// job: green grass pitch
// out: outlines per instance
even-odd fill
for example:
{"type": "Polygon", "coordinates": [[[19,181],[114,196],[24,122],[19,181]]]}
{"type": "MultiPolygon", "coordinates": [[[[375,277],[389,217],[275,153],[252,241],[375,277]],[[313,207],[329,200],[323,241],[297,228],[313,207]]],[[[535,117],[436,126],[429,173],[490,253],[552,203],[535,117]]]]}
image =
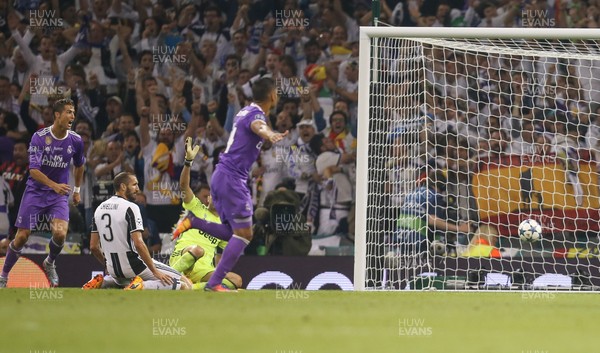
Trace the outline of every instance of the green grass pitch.
{"type": "Polygon", "coordinates": [[[570,294],[546,292],[514,293],[388,292],[299,291],[271,290],[224,293],[148,291],[130,292],[111,290],[58,289],[1,289],[0,353],[21,353],[161,352],[220,353],[326,353],[475,352],[556,353],[594,352],[599,350],[596,340],[597,324],[600,308],[596,294],[570,294]]]}

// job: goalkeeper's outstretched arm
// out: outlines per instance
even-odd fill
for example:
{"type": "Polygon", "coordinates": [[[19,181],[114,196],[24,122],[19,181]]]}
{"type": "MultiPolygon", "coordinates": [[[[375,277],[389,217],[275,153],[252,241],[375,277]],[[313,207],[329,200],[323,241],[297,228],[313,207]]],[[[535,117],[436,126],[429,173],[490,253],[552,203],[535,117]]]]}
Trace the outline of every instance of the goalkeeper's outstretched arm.
{"type": "Polygon", "coordinates": [[[191,189],[190,184],[191,165],[199,150],[201,146],[197,145],[193,146],[192,137],[187,137],[185,141],[185,160],[183,169],[181,173],[179,183],[180,189],[183,193],[183,202],[187,203],[191,202],[194,196],[193,190],[191,189]]]}

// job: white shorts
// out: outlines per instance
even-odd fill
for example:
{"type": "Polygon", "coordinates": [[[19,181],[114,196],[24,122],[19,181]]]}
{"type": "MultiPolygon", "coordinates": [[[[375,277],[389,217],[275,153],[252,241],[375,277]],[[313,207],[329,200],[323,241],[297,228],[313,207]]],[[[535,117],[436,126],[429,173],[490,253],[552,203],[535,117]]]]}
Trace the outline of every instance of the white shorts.
{"type": "MultiPolygon", "coordinates": [[[[179,289],[180,284],[180,280],[183,275],[176,270],[167,265],[157,261],[153,259],[154,266],[161,272],[166,274],[178,281],[174,281],[172,289],[179,289]]],[[[115,287],[119,287],[123,288],[129,285],[134,278],[119,278],[108,275],[104,276],[104,281],[107,282],[106,285],[103,285],[103,288],[115,287]],[[114,285],[111,285],[111,279],[114,283],[114,285]]],[[[147,268],[139,274],[143,281],[156,281],[158,280],[150,270],[147,268]]]]}

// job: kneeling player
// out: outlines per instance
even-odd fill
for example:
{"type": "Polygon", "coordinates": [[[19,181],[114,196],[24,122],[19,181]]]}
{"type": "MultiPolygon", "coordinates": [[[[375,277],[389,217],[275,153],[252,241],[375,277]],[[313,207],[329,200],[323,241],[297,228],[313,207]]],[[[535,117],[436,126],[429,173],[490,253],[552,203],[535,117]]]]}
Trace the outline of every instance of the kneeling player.
{"type": "MultiPolygon", "coordinates": [[[[173,252],[168,263],[175,269],[185,274],[193,283],[193,289],[203,289],[215,270],[215,258],[217,247],[224,249],[227,242],[197,229],[189,229],[179,236],[173,252]]],[[[210,199],[210,190],[208,186],[201,187],[196,196],[190,188],[190,167],[199,149],[199,145],[192,148],[192,139],[188,137],[186,141],[186,161],[180,177],[180,188],[183,193],[183,208],[188,212],[199,218],[210,222],[221,223],[219,216],[210,199]]],[[[242,282],[241,276],[229,271],[221,283],[230,289],[241,288],[242,282]]]]}
{"type": "Polygon", "coordinates": [[[133,201],[139,190],[137,177],[130,173],[124,172],[117,175],[114,180],[115,195],[99,205],[94,214],[90,244],[91,251],[102,264],[106,264],[106,269],[109,276],[97,276],[85,285],[83,289],[100,288],[123,287],[127,290],[152,289],[172,290],[179,289],[191,289],[191,282],[183,275],[169,266],[153,260],[142,238],[143,225],[139,208],[133,201]]]}

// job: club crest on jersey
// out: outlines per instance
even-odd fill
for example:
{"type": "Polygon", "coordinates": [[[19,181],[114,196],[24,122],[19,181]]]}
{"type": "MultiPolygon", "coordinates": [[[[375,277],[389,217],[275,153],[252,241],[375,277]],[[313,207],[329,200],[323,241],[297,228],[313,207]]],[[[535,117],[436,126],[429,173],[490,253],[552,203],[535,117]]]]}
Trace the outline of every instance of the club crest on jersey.
{"type": "Polygon", "coordinates": [[[72,154],[72,147],[70,144],[67,149],[68,154],[72,154]]]}
{"type": "Polygon", "coordinates": [[[52,143],[52,139],[51,136],[47,136],[46,135],[45,140],[46,145],[50,145],[52,143]]]}
{"type": "Polygon", "coordinates": [[[263,145],[263,141],[261,140],[256,146],[256,148],[260,150],[261,149],[263,145]]]}

